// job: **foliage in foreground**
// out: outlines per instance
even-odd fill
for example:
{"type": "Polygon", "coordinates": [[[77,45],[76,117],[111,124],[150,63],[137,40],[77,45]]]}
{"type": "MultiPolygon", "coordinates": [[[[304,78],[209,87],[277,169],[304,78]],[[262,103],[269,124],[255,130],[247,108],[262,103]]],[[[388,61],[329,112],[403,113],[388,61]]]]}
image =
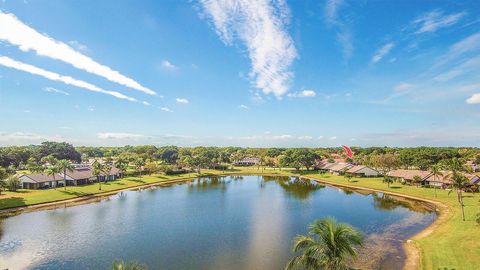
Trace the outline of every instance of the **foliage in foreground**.
{"type": "Polygon", "coordinates": [[[115,260],[112,265],[112,270],[145,270],[149,269],[145,265],[138,262],[127,262],[115,260]]]}
{"type": "Polygon", "coordinates": [[[357,230],[348,224],[338,223],[334,218],[324,218],[326,219],[317,220],[310,225],[308,235],[300,235],[295,238],[294,243],[293,252],[301,254],[292,258],[287,264],[285,269],[306,269],[310,270],[318,269],[335,270],[352,269],[349,265],[349,260],[353,259],[357,256],[359,247],[363,246],[364,239],[362,234],[357,230]]]}

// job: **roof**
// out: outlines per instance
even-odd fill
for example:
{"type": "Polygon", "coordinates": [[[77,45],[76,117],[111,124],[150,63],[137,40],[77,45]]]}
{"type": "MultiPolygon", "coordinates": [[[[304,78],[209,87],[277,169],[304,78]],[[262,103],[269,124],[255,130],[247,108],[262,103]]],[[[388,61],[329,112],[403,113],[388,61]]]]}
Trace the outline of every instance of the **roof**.
{"type": "MultiPolygon", "coordinates": [[[[18,177],[20,177],[24,176],[32,180],[37,183],[40,183],[54,181],[54,177],[52,175],[48,175],[44,173],[38,173],[36,174],[23,174],[18,177]]],[[[56,174],[55,177],[55,181],[63,180],[63,176],[59,174],[56,174]]]]}
{"type": "Polygon", "coordinates": [[[332,166],[336,164],[335,163],[323,162],[319,162],[317,165],[318,168],[321,169],[327,169],[332,166]]]}
{"type": "Polygon", "coordinates": [[[409,170],[401,169],[399,170],[394,170],[389,172],[388,175],[393,177],[402,178],[408,180],[414,180],[412,179],[416,176],[420,176],[423,181],[431,175],[431,172],[419,170],[409,170]]]}
{"type": "Polygon", "coordinates": [[[342,171],[351,167],[352,165],[348,163],[335,163],[334,165],[328,168],[329,170],[337,172],[340,171],[342,171]]]}
{"type": "Polygon", "coordinates": [[[352,167],[345,172],[350,173],[355,173],[365,168],[369,168],[369,169],[374,170],[370,168],[364,165],[356,165],[352,167]]]}
{"type": "Polygon", "coordinates": [[[90,178],[94,176],[92,171],[90,167],[84,167],[80,168],[77,168],[71,171],[67,170],[66,173],[67,176],[75,180],[84,179],[90,178]]]}
{"type": "MultiPolygon", "coordinates": [[[[441,176],[437,176],[435,179],[432,175],[427,178],[428,181],[433,182],[439,182],[447,184],[451,184],[452,182],[452,180],[450,178],[450,172],[441,172],[444,174],[441,176]]],[[[469,180],[470,184],[476,184],[480,182],[480,177],[479,177],[476,175],[468,173],[464,173],[464,176],[469,180]]]]}

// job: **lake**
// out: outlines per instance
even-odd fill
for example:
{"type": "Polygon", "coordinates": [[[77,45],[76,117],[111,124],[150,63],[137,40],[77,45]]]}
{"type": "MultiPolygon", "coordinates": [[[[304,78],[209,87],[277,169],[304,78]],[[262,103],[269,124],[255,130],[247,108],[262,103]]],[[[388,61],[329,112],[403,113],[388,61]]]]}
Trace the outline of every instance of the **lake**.
{"type": "Polygon", "coordinates": [[[180,184],[121,193],[96,202],[69,207],[29,212],[0,220],[0,269],[7,267],[11,269],[108,269],[116,258],[128,261],[134,260],[145,264],[151,269],[283,269],[286,263],[292,256],[291,250],[293,239],[297,234],[306,234],[308,225],[316,219],[332,216],[357,228],[365,234],[367,242],[356,263],[363,268],[374,269],[401,269],[405,259],[402,243],[434,221],[436,214],[422,203],[377,193],[340,189],[293,177],[231,176],[227,177],[200,178],[180,184]]]}

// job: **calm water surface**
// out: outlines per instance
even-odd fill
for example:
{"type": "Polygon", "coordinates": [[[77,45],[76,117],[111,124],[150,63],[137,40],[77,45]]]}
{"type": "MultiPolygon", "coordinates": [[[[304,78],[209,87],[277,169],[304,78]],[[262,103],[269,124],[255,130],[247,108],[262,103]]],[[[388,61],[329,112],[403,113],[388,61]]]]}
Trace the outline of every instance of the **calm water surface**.
{"type": "Polygon", "coordinates": [[[5,267],[12,269],[108,269],[114,259],[134,260],[147,264],[150,269],[282,269],[291,256],[292,239],[298,234],[305,234],[307,225],[315,219],[332,216],[343,222],[347,222],[361,230],[367,236],[367,244],[357,262],[362,268],[377,269],[397,269],[402,267],[404,259],[401,242],[430,224],[436,215],[417,202],[403,200],[380,194],[361,193],[325,186],[295,178],[281,177],[234,176],[218,178],[203,178],[187,183],[145,190],[124,192],[99,202],[64,208],[26,213],[0,220],[0,268],[5,267]]]}

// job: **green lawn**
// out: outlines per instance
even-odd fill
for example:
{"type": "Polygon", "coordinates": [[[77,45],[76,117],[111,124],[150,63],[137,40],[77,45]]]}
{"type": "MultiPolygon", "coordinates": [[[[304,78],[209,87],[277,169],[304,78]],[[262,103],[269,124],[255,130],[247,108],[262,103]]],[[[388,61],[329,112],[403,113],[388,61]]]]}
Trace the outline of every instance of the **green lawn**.
{"type": "MultiPolygon", "coordinates": [[[[448,206],[442,213],[442,222],[428,236],[418,239],[414,238],[415,244],[422,250],[422,263],[423,269],[479,269],[480,261],[480,226],[476,225],[474,218],[476,214],[480,212],[480,195],[465,194],[466,214],[467,221],[462,222],[460,209],[455,194],[449,194],[444,190],[437,190],[438,197],[434,197],[434,190],[432,189],[414,187],[395,183],[388,188],[386,184],[382,182],[380,178],[354,178],[349,182],[344,177],[307,172],[300,172],[305,176],[334,183],[387,191],[438,201],[448,206]]],[[[88,195],[117,190],[154,183],[159,183],[179,179],[198,177],[198,174],[192,173],[172,176],[156,175],[137,177],[128,177],[102,185],[102,191],[98,191],[98,184],[84,186],[68,187],[66,191],[62,188],[45,190],[21,190],[17,192],[8,192],[0,194],[0,209],[15,207],[68,199],[88,195]]],[[[226,172],[211,170],[202,170],[202,175],[223,174],[261,174],[259,173],[290,175],[298,173],[290,169],[281,171],[270,169],[260,170],[255,167],[248,168],[237,168],[226,172]]]]}
{"type": "Polygon", "coordinates": [[[448,191],[444,190],[437,190],[437,197],[434,197],[434,189],[416,187],[395,183],[390,185],[390,189],[380,178],[353,178],[349,183],[343,176],[324,175],[305,173],[307,177],[319,179],[334,183],[361,187],[365,187],[418,197],[441,202],[449,207],[443,213],[445,220],[427,236],[420,239],[414,239],[415,243],[422,250],[422,263],[423,269],[480,269],[480,226],[476,225],[475,220],[475,215],[480,212],[480,194],[465,193],[464,197],[466,221],[462,221],[460,206],[457,201],[455,192],[448,195],[448,191]]]}

